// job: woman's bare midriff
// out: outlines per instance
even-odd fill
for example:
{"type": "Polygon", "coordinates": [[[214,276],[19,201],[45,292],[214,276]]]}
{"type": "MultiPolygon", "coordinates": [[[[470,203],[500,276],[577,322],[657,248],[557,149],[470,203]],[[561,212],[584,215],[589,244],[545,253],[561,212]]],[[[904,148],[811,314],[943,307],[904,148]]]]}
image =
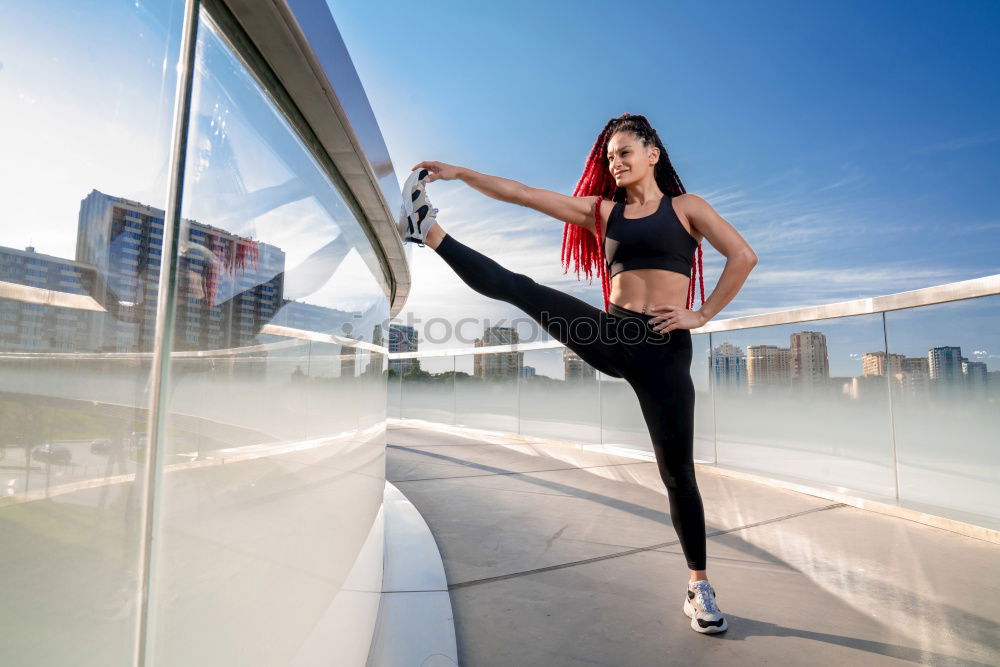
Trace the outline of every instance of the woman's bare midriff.
{"type": "Polygon", "coordinates": [[[685,306],[687,299],[690,278],[680,273],[659,269],[635,269],[617,273],[611,280],[610,302],[627,309],[642,312],[644,308],[667,304],[685,306]]]}
{"type": "MultiPolygon", "coordinates": [[[[691,277],[677,272],[660,269],[633,269],[618,273],[611,280],[609,301],[626,309],[642,312],[644,308],[667,304],[685,307],[691,277]]],[[[680,205],[680,198],[675,198],[671,203],[683,227],[690,235],[692,227],[685,212],[680,205]]],[[[701,235],[695,232],[694,236],[697,243],[701,243],[701,235]]],[[[610,213],[610,208],[605,207],[605,218],[610,213]]]]}

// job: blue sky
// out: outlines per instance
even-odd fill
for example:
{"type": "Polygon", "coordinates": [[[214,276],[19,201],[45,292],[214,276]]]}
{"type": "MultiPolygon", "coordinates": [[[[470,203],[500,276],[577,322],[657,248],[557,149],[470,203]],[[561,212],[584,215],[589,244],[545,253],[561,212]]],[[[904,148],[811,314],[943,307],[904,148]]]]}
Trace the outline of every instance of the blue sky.
{"type": "MultiPolygon", "coordinates": [[[[606,119],[627,111],[646,115],[658,130],[688,191],[703,196],[750,242],[760,261],[738,296],[716,319],[897,292],[1000,273],[1000,226],[995,186],[1000,182],[1000,79],[994,75],[1000,62],[1000,2],[633,2],[623,11],[598,2],[413,3],[383,2],[375,13],[366,2],[327,1],[367,91],[401,180],[416,160],[437,159],[570,194],[587,153],[606,119]]],[[[561,273],[559,254],[563,224],[521,207],[496,202],[458,183],[437,183],[429,190],[445,230],[509,267],[600,306],[600,287],[561,273]]],[[[404,317],[518,316],[521,311],[471,292],[427,248],[412,253],[415,283],[404,317]]],[[[724,258],[705,242],[706,293],[710,293],[723,268],[724,258]]],[[[914,341],[913,355],[946,341],[914,341]]],[[[965,342],[965,346],[985,349],[987,340],[965,342]]]]}

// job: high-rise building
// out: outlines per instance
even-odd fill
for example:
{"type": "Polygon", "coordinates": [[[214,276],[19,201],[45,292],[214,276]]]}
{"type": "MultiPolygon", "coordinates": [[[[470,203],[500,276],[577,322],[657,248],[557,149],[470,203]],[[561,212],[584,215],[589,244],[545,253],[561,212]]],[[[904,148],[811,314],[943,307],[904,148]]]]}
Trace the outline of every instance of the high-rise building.
{"type": "Polygon", "coordinates": [[[527,378],[536,376],[536,368],[532,366],[526,365],[523,368],[523,373],[522,377],[527,378]]]}
{"type": "Polygon", "coordinates": [[[71,260],[37,253],[32,246],[22,250],[0,247],[0,346],[7,351],[43,351],[50,352],[95,351],[99,348],[92,335],[100,319],[107,316],[89,296],[95,289],[96,276],[93,267],[71,260]],[[65,295],[74,295],[79,298],[61,298],[65,295]],[[29,289],[19,289],[13,286],[21,286],[29,289]]]}
{"type": "Polygon", "coordinates": [[[565,381],[596,381],[596,370],[587,363],[568,347],[563,347],[564,374],[565,381]]]}
{"type": "Polygon", "coordinates": [[[983,362],[970,361],[966,360],[963,363],[963,373],[965,377],[965,385],[970,396],[974,398],[985,398],[987,395],[987,364],[983,362]]]}
{"type": "Polygon", "coordinates": [[[783,348],[773,345],[763,344],[748,346],[746,359],[747,373],[747,380],[751,393],[755,390],[766,386],[775,387],[786,387],[790,384],[791,374],[789,356],[789,348],[783,348]]]}
{"type": "MultiPolygon", "coordinates": [[[[372,351],[369,355],[369,361],[363,373],[366,376],[382,376],[385,364],[385,358],[383,354],[378,352],[372,351]]],[[[380,346],[384,346],[383,329],[379,323],[373,326],[372,337],[372,341],[373,345],[380,346]]]]}
{"type": "Polygon", "coordinates": [[[927,357],[904,357],[901,363],[900,370],[893,378],[899,383],[899,390],[905,395],[915,395],[924,393],[928,390],[929,374],[929,361],[927,357]]]}
{"type": "MultiPolygon", "coordinates": [[[[886,376],[886,353],[882,351],[862,353],[862,376],[886,376]]],[[[894,377],[902,371],[902,363],[906,356],[899,354],[894,354],[890,353],[888,357],[890,370],[888,373],[894,377]]]]}
{"type": "MultiPolygon", "coordinates": [[[[341,364],[340,375],[341,378],[351,378],[355,377],[357,368],[356,367],[358,348],[349,344],[342,344],[340,351],[340,360],[341,364]]],[[[348,335],[346,338],[350,338],[348,335]]]]}
{"type": "Polygon", "coordinates": [[[791,376],[793,385],[800,388],[826,386],[829,380],[829,363],[826,336],[822,333],[813,331],[804,331],[791,334],[790,339],[790,346],[791,376]]]}
{"type": "MultiPolygon", "coordinates": [[[[474,376],[482,378],[491,377],[506,377],[515,378],[520,376],[523,372],[523,352],[500,352],[494,353],[474,354],[474,376]]],[[[482,337],[475,340],[474,347],[481,347],[497,345],[515,344],[520,340],[517,331],[510,327],[493,326],[485,329],[482,337]]]]}
{"type": "Polygon", "coordinates": [[[854,400],[863,399],[873,397],[884,397],[887,390],[885,377],[876,375],[864,375],[860,376],[836,378],[831,377],[830,382],[831,386],[835,386],[839,384],[842,388],[842,393],[854,400]]]}
{"type": "Polygon", "coordinates": [[[728,342],[724,342],[714,348],[709,360],[711,375],[717,388],[722,389],[745,389],[747,382],[747,363],[742,348],[728,342]]]}
{"type": "Polygon", "coordinates": [[[961,363],[961,348],[952,346],[940,346],[928,350],[928,361],[929,377],[932,382],[953,382],[957,384],[961,381],[962,374],[961,363]]]}
{"type": "MultiPolygon", "coordinates": [[[[282,302],[285,255],[279,248],[187,219],[181,226],[185,238],[180,239],[181,253],[178,279],[174,337],[174,349],[211,349],[239,347],[256,344],[258,331],[273,318],[282,302]]],[[[98,280],[94,298],[114,316],[100,320],[103,329],[97,333],[101,349],[113,351],[150,351],[153,347],[159,274],[163,245],[164,210],[93,190],[81,203],[78,222],[76,261],[93,266],[98,280]]]]}
{"type": "MultiPolygon", "coordinates": [[[[389,334],[389,352],[418,352],[418,333],[414,327],[394,323],[390,323],[389,334]]],[[[418,359],[412,358],[410,359],[390,359],[388,363],[389,370],[402,376],[411,370],[418,367],[418,359]]]]}
{"type": "Polygon", "coordinates": [[[1000,371],[986,371],[986,399],[993,401],[1000,401],[1000,371]]]}

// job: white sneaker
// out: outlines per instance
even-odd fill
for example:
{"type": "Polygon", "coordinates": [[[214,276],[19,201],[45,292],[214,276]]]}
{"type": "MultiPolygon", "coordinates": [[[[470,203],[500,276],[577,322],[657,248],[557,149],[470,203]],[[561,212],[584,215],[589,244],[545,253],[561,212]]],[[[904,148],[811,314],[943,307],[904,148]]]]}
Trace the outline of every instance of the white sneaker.
{"type": "Polygon", "coordinates": [[[429,173],[427,169],[419,169],[411,172],[402,189],[402,196],[403,202],[397,224],[397,228],[404,243],[413,242],[423,247],[427,232],[436,222],[436,216],[438,209],[432,207],[426,193],[426,178],[429,173]]]}
{"type": "Polygon", "coordinates": [[[728,627],[727,621],[717,606],[715,598],[715,591],[708,581],[699,581],[689,582],[687,594],[683,609],[685,614],[691,618],[691,628],[701,633],[717,633],[726,631],[728,627]]]}

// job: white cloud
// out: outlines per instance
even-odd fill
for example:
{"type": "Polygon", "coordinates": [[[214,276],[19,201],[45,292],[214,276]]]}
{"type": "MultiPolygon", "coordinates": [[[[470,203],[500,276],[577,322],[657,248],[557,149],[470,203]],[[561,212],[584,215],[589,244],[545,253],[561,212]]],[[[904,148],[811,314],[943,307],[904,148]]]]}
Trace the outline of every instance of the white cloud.
{"type": "MultiPolygon", "coordinates": [[[[954,274],[951,269],[937,269],[915,268],[901,264],[890,266],[853,268],[845,266],[833,268],[814,268],[756,270],[750,275],[756,285],[765,286],[795,284],[813,287],[818,290],[829,289],[832,285],[841,290],[869,289],[874,285],[890,289],[897,287],[902,291],[913,289],[912,285],[917,282],[921,287],[947,280],[954,274]]],[[[886,292],[881,291],[870,296],[886,292]]]]}

